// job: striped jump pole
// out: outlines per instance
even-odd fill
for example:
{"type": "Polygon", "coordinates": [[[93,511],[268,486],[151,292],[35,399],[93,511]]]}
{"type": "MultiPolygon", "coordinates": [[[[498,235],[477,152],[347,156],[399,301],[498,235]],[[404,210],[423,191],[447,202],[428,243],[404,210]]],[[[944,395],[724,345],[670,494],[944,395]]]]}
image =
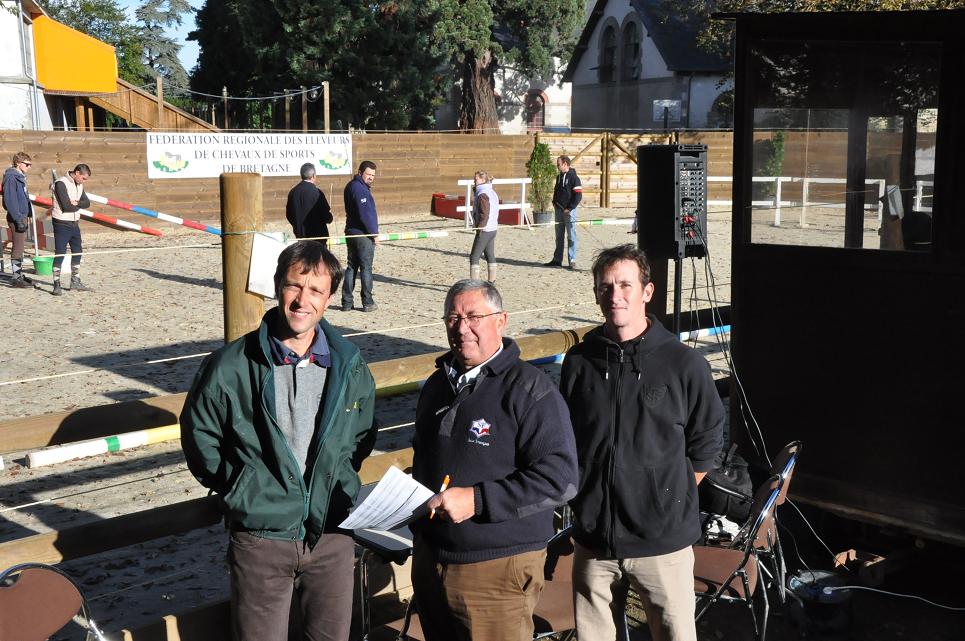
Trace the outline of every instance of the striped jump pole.
{"type": "Polygon", "coordinates": [[[222,231],[218,228],[195,221],[171,215],[136,205],[120,201],[87,192],[87,196],[91,201],[117,208],[149,216],[161,220],[193,229],[220,236],[222,231]]]}
{"type": "MultiPolygon", "coordinates": [[[[447,237],[450,233],[446,231],[426,231],[422,232],[403,232],[383,234],[379,234],[377,237],[379,241],[397,241],[447,237]]],[[[346,244],[346,237],[340,236],[338,237],[332,237],[328,240],[331,245],[342,245],[346,244]]]]}
{"type": "MultiPolygon", "coordinates": [[[[76,212],[82,216],[93,221],[113,225],[125,229],[159,237],[163,236],[161,232],[155,229],[133,223],[114,217],[89,211],[84,209],[80,209],[76,212]]],[[[30,200],[36,204],[45,207],[52,207],[52,200],[33,194],[29,194],[30,200]]]]}
{"type": "Polygon", "coordinates": [[[577,221],[576,224],[586,226],[598,226],[627,225],[632,225],[635,219],[633,218],[613,218],[611,219],[592,219],[584,221],[577,221]]]}
{"type": "Polygon", "coordinates": [[[119,434],[102,438],[54,447],[29,453],[26,458],[28,467],[32,468],[59,463],[75,459],[90,457],[131,448],[168,441],[180,439],[180,424],[165,426],[133,432],[119,434]]]}
{"type": "Polygon", "coordinates": [[[707,328],[686,332],[681,332],[679,336],[681,341],[685,341],[693,339],[700,338],[728,333],[732,330],[730,325],[722,325],[724,326],[707,328]]]}

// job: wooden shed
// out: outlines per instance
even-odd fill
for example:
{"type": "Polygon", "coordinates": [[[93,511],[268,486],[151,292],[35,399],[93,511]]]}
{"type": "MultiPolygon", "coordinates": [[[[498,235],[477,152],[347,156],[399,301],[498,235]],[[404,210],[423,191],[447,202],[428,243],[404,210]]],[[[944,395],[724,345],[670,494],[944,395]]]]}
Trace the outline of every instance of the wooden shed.
{"type": "MultiPolygon", "coordinates": [[[[965,544],[965,493],[959,483],[965,476],[965,336],[958,335],[965,325],[965,199],[954,194],[965,187],[965,11],[729,15],[737,27],[733,204],[733,352],[736,371],[770,452],[799,437],[807,446],[791,491],[804,500],[858,520],[897,526],[930,539],[965,544]]],[[[742,404],[734,402],[735,424],[742,404]]]]}

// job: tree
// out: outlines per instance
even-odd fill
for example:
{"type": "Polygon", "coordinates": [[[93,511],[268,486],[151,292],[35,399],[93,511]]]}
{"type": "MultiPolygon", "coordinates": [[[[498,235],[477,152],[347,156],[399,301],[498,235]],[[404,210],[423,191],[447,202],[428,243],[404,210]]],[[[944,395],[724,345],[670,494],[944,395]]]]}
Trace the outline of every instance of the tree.
{"type": "MultiPolygon", "coordinates": [[[[232,96],[262,96],[320,85],[323,80],[331,81],[333,121],[364,128],[408,129],[432,126],[433,113],[448,86],[442,54],[432,52],[433,12],[415,0],[360,2],[356,0],[330,0],[323,3],[306,3],[299,0],[206,0],[197,17],[198,28],[188,36],[200,45],[199,64],[192,73],[192,88],[206,93],[219,94],[224,85],[232,96]]],[[[231,104],[234,122],[240,114],[251,120],[258,105],[231,104]]],[[[311,127],[320,127],[319,102],[309,104],[311,127]]],[[[300,98],[293,108],[300,109],[300,98]]]]}
{"type": "Polygon", "coordinates": [[[120,77],[134,84],[143,84],[151,74],[143,62],[144,46],[139,29],[128,21],[124,11],[115,0],[49,0],[43,4],[47,12],[53,19],[74,29],[80,31],[114,47],[118,62],[118,72],[120,77]]]}
{"type": "Polygon", "coordinates": [[[188,85],[188,74],[177,57],[182,46],[165,34],[165,29],[182,25],[182,15],[193,11],[187,0],[145,0],[136,10],[135,15],[140,24],[144,60],[148,68],[160,75],[175,87],[185,89],[188,85]]]}
{"type": "Polygon", "coordinates": [[[566,58],[571,51],[576,33],[584,18],[584,0],[431,0],[426,5],[438,16],[434,31],[437,43],[435,50],[450,59],[461,76],[460,126],[463,130],[484,131],[498,128],[494,87],[495,73],[500,65],[514,68],[518,73],[548,77],[554,72],[554,58],[566,58]]]}

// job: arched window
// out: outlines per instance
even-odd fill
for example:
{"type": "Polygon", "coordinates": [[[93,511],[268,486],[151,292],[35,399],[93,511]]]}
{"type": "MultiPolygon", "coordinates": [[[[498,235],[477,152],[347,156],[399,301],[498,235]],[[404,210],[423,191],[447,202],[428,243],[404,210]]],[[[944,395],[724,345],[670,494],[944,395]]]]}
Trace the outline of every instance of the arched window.
{"type": "Polygon", "coordinates": [[[623,49],[621,59],[621,68],[620,79],[625,81],[628,80],[634,80],[639,78],[641,48],[640,41],[640,29],[636,22],[631,21],[623,28],[622,41],[623,49]]]}
{"type": "Polygon", "coordinates": [[[606,83],[613,82],[615,78],[615,68],[617,47],[616,38],[616,30],[613,26],[609,26],[604,30],[601,42],[601,57],[599,67],[599,79],[601,83],[606,83]]]}
{"type": "Polygon", "coordinates": [[[525,119],[528,132],[534,132],[543,131],[545,122],[545,99],[541,91],[533,91],[527,94],[525,102],[525,119]]]}

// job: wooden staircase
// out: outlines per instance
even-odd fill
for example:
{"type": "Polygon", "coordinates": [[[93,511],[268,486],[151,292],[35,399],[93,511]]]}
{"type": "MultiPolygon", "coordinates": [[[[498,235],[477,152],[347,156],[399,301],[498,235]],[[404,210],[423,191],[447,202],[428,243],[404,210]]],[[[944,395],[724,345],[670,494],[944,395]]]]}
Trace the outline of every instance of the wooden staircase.
{"type": "Polygon", "coordinates": [[[86,101],[124,119],[129,123],[146,130],[181,131],[220,131],[215,126],[166,102],[159,104],[156,96],[119,78],[117,78],[117,92],[113,94],[101,94],[85,97],[86,101]]]}

